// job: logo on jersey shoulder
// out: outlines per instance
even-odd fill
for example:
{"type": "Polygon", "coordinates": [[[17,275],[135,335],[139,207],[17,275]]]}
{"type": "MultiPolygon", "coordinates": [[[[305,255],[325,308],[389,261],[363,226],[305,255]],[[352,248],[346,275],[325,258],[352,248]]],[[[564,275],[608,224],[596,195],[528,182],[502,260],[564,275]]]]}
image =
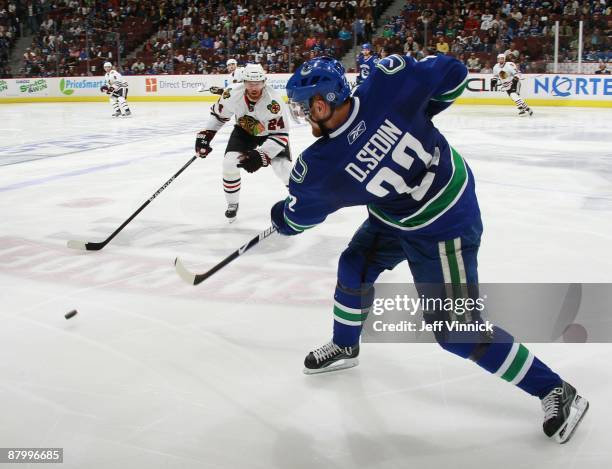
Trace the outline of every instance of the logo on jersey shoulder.
{"type": "Polygon", "coordinates": [[[268,110],[273,114],[277,114],[279,113],[281,108],[279,103],[277,101],[273,100],[272,100],[270,104],[267,107],[268,110]]]}
{"type": "Polygon", "coordinates": [[[239,126],[252,135],[256,136],[260,134],[265,131],[265,126],[260,122],[256,119],[250,116],[246,115],[239,118],[238,121],[239,126]]]}
{"type": "Polygon", "coordinates": [[[303,66],[300,72],[300,74],[304,76],[309,74],[311,73],[313,68],[312,67],[310,64],[307,64],[303,66]]]}
{"type": "Polygon", "coordinates": [[[404,58],[396,54],[394,54],[379,60],[375,67],[381,70],[386,74],[394,74],[400,71],[405,68],[406,62],[404,58]]]}
{"type": "Polygon", "coordinates": [[[294,182],[298,183],[302,183],[304,180],[308,171],[308,168],[305,162],[303,161],[302,154],[300,154],[291,172],[290,177],[294,182]]]}
{"type": "Polygon", "coordinates": [[[350,145],[352,145],[366,130],[366,125],[364,121],[362,120],[349,132],[347,136],[349,144],[350,145]]]}
{"type": "Polygon", "coordinates": [[[228,89],[225,89],[222,95],[223,100],[224,99],[226,99],[230,98],[231,95],[230,90],[231,92],[231,88],[226,88],[228,89]]]}

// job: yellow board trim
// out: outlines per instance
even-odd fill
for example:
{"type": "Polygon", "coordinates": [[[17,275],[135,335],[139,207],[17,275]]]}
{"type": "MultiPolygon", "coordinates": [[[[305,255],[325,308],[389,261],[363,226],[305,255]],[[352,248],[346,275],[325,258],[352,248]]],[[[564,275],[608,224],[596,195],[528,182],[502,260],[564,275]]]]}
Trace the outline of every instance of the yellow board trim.
{"type": "MultiPolygon", "coordinates": [[[[600,107],[607,108],[612,107],[612,101],[589,100],[561,99],[549,99],[527,98],[525,99],[530,107],[537,106],[550,106],[573,107],[600,107]]],[[[505,105],[512,106],[512,102],[507,98],[473,98],[461,97],[456,100],[454,104],[481,105],[505,105]]]]}
{"type": "MultiPolygon", "coordinates": [[[[6,97],[0,97],[0,104],[27,103],[47,103],[70,102],[108,102],[108,98],[104,97],[91,96],[77,97],[72,96],[70,97],[18,97],[12,98],[6,97]]],[[[529,98],[527,102],[531,106],[585,107],[612,108],[612,101],[592,100],[556,99],[545,99],[529,98]]],[[[129,96],[129,102],[214,102],[218,100],[218,96],[214,95],[210,96],[129,96]]],[[[508,98],[475,98],[459,97],[454,104],[467,105],[512,105],[508,98]]]]}

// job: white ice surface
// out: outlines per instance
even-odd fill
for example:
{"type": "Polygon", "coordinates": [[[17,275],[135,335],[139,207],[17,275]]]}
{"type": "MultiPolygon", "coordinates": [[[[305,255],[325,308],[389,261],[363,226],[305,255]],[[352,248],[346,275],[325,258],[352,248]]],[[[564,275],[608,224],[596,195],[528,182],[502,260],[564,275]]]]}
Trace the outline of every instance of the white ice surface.
{"type": "MultiPolygon", "coordinates": [[[[0,372],[0,447],[64,447],[66,468],[443,468],[603,468],[612,460],[610,437],[612,379],[611,344],[537,344],[529,347],[583,393],[591,401],[591,410],[571,443],[560,447],[543,437],[539,402],[468,362],[444,352],[436,345],[363,345],[360,367],[341,373],[306,377],[301,371],[304,354],[330,339],[332,298],[337,257],[365,215],[364,208],[345,209],[302,236],[289,239],[274,236],[196,288],[183,283],[173,270],[173,260],[178,254],[191,269],[206,270],[269,224],[269,207],[284,196],[284,189],[269,169],[244,177],[239,220],[230,226],[224,220],[225,203],[221,187],[221,157],[231,126],[218,133],[210,158],[196,161],[100,253],[67,250],[67,239],[102,240],[191,157],[194,135],[208,114],[206,104],[133,103],[133,119],[111,120],[108,104],[29,104],[0,106],[0,372]],[[80,314],[66,322],[63,313],[76,308],[80,314]]],[[[480,279],[486,282],[610,282],[612,275],[612,111],[537,107],[534,118],[518,118],[510,105],[502,107],[454,107],[435,120],[475,172],[485,231],[480,256],[480,279]]],[[[295,154],[312,140],[306,127],[294,129],[291,139],[295,154]]],[[[388,281],[410,281],[409,271],[404,264],[381,279],[388,281]]]]}

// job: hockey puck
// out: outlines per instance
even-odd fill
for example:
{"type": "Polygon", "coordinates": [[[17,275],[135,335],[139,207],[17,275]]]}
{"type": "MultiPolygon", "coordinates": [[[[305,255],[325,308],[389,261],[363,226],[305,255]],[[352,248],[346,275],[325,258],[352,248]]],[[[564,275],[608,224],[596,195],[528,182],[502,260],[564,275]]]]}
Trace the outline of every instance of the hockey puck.
{"type": "Polygon", "coordinates": [[[65,314],[65,319],[70,319],[75,316],[77,315],[77,310],[72,310],[65,314]]]}

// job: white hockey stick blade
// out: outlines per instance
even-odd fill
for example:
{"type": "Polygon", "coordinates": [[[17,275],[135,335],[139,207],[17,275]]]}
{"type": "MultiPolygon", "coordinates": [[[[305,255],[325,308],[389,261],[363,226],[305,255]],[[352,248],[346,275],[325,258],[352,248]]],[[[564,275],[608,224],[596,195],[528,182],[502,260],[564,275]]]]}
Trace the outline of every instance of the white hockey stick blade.
{"type": "Polygon", "coordinates": [[[69,240],[67,243],[67,247],[72,249],[83,250],[87,250],[86,243],[81,241],[75,240],[69,240]]]}
{"type": "Polygon", "coordinates": [[[196,276],[187,270],[184,265],[182,261],[177,257],[175,260],[175,269],[178,275],[187,283],[194,285],[196,276]]]}

